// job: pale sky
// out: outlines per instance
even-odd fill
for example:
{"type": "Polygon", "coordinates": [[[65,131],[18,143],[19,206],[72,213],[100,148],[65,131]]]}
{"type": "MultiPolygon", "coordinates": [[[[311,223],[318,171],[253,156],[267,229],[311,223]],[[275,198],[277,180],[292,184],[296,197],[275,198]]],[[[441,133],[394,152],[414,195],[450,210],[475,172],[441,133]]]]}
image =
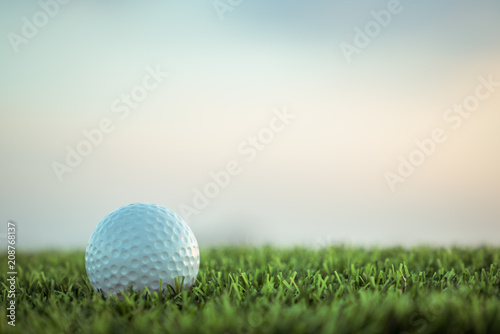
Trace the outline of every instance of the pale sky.
{"type": "Polygon", "coordinates": [[[500,244],[500,62],[500,3],[496,1],[401,1],[397,12],[381,24],[375,20],[395,6],[393,1],[284,1],[244,0],[230,11],[218,12],[211,1],[107,1],[72,1],[64,5],[46,0],[50,17],[37,2],[0,3],[0,71],[0,222],[17,221],[19,245],[26,248],[84,248],[95,226],[111,211],[133,202],[149,202],[169,207],[187,219],[202,247],[222,243],[235,243],[320,246],[330,242],[367,245],[464,244],[500,244]],[[234,162],[240,169],[203,209],[195,207],[197,189],[202,193],[212,177],[234,162]],[[427,142],[437,128],[445,138],[407,178],[399,175],[400,158],[419,157],[417,141],[427,142]],[[88,149],[83,132],[98,128],[102,121],[111,127],[75,168],[67,165],[68,150],[88,149]],[[356,45],[357,31],[376,26],[367,46],[356,45]],[[147,92],[145,100],[126,102],[121,98],[133,93],[147,92]],[[405,180],[390,186],[386,179],[387,171],[405,180]],[[473,111],[447,111],[455,105],[468,104],[473,111]],[[62,175],[54,171],[54,162],[72,169],[62,175]],[[341,46],[348,44],[358,50],[347,58],[341,46]],[[287,120],[275,119],[276,111],[293,115],[287,120]],[[273,122],[281,131],[268,130],[273,122]]]}

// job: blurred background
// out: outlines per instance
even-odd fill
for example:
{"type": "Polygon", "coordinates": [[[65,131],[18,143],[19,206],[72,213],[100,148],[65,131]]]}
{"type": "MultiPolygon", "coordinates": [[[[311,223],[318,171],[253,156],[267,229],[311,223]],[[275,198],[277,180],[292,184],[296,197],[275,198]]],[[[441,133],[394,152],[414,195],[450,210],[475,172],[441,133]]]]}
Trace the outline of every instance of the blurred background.
{"type": "Polygon", "coordinates": [[[467,117],[447,111],[475,95],[481,77],[500,83],[500,2],[496,1],[390,1],[276,0],[208,1],[70,1],[42,0],[38,2],[3,1],[0,7],[0,212],[3,243],[9,218],[18,223],[18,246],[27,249],[56,248],[84,248],[94,228],[110,211],[134,202],[152,202],[172,209],[187,218],[201,246],[221,244],[260,244],[321,246],[331,243],[370,245],[459,245],[500,244],[500,84],[480,90],[489,94],[467,117]],[[386,174],[397,175],[401,157],[406,160],[418,148],[414,141],[430,138],[435,128],[441,128],[446,139],[411,175],[391,187],[386,174]],[[231,177],[228,185],[206,200],[197,199],[212,180],[211,174],[225,170],[230,161],[238,162],[239,172],[231,177]],[[295,116],[270,138],[268,128],[278,108],[295,116]],[[109,131],[100,136],[93,132],[104,121],[109,131]],[[68,151],[86,153],[67,164],[68,151]],[[90,144],[84,132],[94,133],[96,145],[90,144]]]}

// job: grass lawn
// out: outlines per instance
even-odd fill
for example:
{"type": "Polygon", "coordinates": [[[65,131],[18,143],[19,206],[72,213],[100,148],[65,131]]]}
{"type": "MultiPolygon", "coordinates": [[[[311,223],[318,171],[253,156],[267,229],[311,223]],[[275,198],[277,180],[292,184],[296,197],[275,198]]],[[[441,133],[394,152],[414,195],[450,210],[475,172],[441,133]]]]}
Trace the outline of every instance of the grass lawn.
{"type": "Polygon", "coordinates": [[[400,248],[365,249],[353,247],[336,246],[317,250],[300,248],[282,249],[271,248],[229,247],[201,250],[201,269],[193,290],[157,295],[127,293],[122,301],[115,297],[105,299],[93,291],[87,280],[84,265],[84,252],[17,254],[16,263],[18,273],[15,328],[7,324],[7,258],[2,256],[2,281],[0,332],[5,333],[183,333],[453,333],[500,333],[500,248],[494,248],[415,248],[408,250],[400,248]]]}

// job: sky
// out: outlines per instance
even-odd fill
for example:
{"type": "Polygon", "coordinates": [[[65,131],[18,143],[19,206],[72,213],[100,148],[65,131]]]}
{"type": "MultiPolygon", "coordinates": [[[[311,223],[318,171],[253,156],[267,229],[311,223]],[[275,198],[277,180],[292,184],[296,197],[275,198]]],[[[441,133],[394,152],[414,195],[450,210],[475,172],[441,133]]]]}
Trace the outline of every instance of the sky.
{"type": "Polygon", "coordinates": [[[8,220],[16,221],[18,245],[26,249],[61,248],[83,249],[96,225],[110,212],[130,203],[143,202],[159,204],[178,212],[189,223],[201,247],[223,244],[259,244],[324,246],[333,243],[364,245],[500,245],[500,61],[500,3],[496,1],[336,1],[330,0],[154,1],[69,1],[43,0],[39,2],[4,1],[0,6],[0,195],[0,241],[5,244],[8,220]]]}

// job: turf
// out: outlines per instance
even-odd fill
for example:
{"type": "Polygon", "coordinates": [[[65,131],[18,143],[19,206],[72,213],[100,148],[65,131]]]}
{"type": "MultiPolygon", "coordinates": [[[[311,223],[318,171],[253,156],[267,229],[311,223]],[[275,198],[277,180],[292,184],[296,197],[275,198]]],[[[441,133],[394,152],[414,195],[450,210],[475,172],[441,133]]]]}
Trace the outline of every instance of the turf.
{"type": "Polygon", "coordinates": [[[202,261],[197,283],[190,291],[170,292],[164,294],[126,293],[124,299],[104,298],[90,287],[85,273],[83,252],[17,254],[16,262],[18,273],[15,327],[8,325],[6,315],[7,291],[6,270],[0,275],[2,283],[0,333],[184,333],[472,333],[500,333],[500,248],[465,249],[461,248],[444,249],[421,247],[408,250],[400,248],[368,249],[338,246],[315,250],[300,248],[287,249],[230,247],[202,250],[202,261]]]}

